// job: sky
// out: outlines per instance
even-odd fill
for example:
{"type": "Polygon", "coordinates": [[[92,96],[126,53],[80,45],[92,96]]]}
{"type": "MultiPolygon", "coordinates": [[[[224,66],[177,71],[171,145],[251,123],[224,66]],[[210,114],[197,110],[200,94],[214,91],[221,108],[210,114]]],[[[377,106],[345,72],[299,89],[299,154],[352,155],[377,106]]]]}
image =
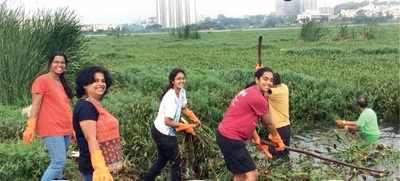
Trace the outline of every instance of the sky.
{"type": "MultiPolygon", "coordinates": [[[[146,19],[155,16],[155,0],[9,0],[8,3],[11,3],[13,7],[22,6],[29,11],[33,11],[37,9],[55,9],[61,7],[67,7],[76,11],[83,24],[114,24],[131,23],[146,19]]],[[[268,14],[275,11],[275,0],[197,0],[198,8],[198,13],[200,17],[215,17],[220,14],[230,17],[240,17],[246,15],[268,14]]],[[[352,1],[350,0],[317,0],[318,6],[333,6],[337,4],[352,1]]],[[[356,2],[360,0],[352,0],[356,2]]],[[[1,2],[6,0],[0,0],[1,2]]]]}

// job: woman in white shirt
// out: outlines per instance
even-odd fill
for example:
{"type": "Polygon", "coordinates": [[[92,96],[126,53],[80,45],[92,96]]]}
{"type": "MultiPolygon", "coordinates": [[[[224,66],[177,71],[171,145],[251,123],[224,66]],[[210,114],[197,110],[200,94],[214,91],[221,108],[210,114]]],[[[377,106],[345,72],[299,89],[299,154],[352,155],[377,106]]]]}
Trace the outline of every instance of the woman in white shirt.
{"type": "Polygon", "coordinates": [[[157,145],[158,157],[156,162],[145,175],[145,181],[153,181],[169,161],[171,164],[171,181],[178,181],[182,180],[181,175],[181,166],[180,168],[181,159],[179,153],[176,132],[179,131],[195,135],[194,128],[201,123],[199,120],[191,110],[187,108],[187,104],[186,93],[184,87],[186,74],[182,69],[176,68],[169,73],[169,83],[160,97],[161,101],[158,113],[151,130],[152,136],[157,145]],[[181,118],[181,113],[182,113],[192,120],[194,124],[182,123],[179,122],[181,118]]]}

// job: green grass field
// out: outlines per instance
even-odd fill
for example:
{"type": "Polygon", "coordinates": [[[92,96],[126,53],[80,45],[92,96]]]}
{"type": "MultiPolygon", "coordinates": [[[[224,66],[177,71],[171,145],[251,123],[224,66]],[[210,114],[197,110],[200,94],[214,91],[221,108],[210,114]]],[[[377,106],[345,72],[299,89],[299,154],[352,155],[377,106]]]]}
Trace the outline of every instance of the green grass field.
{"type": "MultiPolygon", "coordinates": [[[[382,27],[382,32],[377,39],[368,41],[360,39],[345,41],[332,41],[335,29],[330,29],[331,33],[322,41],[308,43],[298,40],[299,30],[252,31],[215,33],[203,33],[201,40],[180,40],[172,38],[168,35],[154,35],[91,38],[89,45],[89,63],[102,64],[113,71],[121,83],[122,90],[114,91],[118,93],[126,91],[130,94],[142,94],[150,96],[157,96],[164,85],[169,70],[175,67],[180,67],[186,70],[189,78],[188,83],[189,96],[194,106],[207,99],[206,97],[216,94],[223,96],[223,100],[216,99],[225,103],[221,108],[225,108],[231,97],[242,87],[250,81],[256,60],[256,40],[259,35],[264,36],[263,57],[264,64],[283,74],[283,80],[292,87],[292,115],[296,118],[300,118],[296,109],[305,101],[306,112],[320,111],[325,115],[319,116],[310,116],[313,120],[318,121],[337,116],[347,116],[348,111],[340,111],[352,102],[356,95],[364,94],[369,95],[374,108],[378,113],[380,118],[386,122],[392,122],[399,123],[399,65],[399,29],[398,25],[382,27]],[[318,108],[311,105],[319,103],[328,105],[318,108]],[[203,98],[195,97],[198,93],[203,98]],[[320,97],[314,100],[311,96],[320,97]],[[333,115],[326,118],[325,114],[333,115]]],[[[216,102],[206,102],[212,105],[216,102]]]]}
{"type": "MultiPolygon", "coordinates": [[[[120,177],[135,177],[148,169],[155,157],[155,145],[150,136],[149,129],[156,115],[159,103],[158,98],[167,81],[168,72],[175,67],[183,68],[187,74],[187,92],[190,105],[205,125],[199,131],[199,137],[192,142],[183,136],[179,139],[184,142],[181,149],[187,163],[193,164],[186,173],[195,178],[216,178],[223,180],[229,178],[215,142],[215,128],[233,96],[252,80],[256,59],[256,45],[258,36],[263,35],[263,64],[282,74],[283,83],[288,84],[290,91],[290,113],[294,134],[330,128],[334,129],[334,120],[338,118],[355,119],[357,115],[351,111],[350,106],[357,95],[363,94],[368,95],[371,101],[371,107],[377,111],[381,125],[399,125],[400,94],[399,25],[382,26],[377,39],[365,40],[358,37],[354,40],[333,41],[336,29],[330,27],[328,35],[318,42],[305,42],[298,40],[300,29],[285,29],[262,31],[242,31],[201,33],[201,40],[181,40],[172,37],[168,34],[152,35],[133,35],[117,37],[110,36],[100,37],[89,37],[88,49],[83,64],[101,64],[112,72],[115,84],[104,101],[106,107],[120,119],[126,164],[130,166],[120,177]]],[[[16,160],[20,157],[28,157],[29,146],[22,146],[17,135],[21,135],[25,120],[19,113],[20,108],[16,106],[0,106],[2,128],[6,134],[1,136],[2,142],[2,159],[12,166],[0,168],[0,174],[4,174],[4,178],[11,178],[4,169],[19,170],[15,173],[29,173],[35,170],[34,177],[39,177],[46,165],[39,160],[46,160],[46,155],[40,154],[30,155],[36,160],[34,165],[27,166],[22,163],[16,164],[10,157],[16,160]],[[13,148],[18,149],[18,154],[9,154],[13,148]]],[[[257,159],[257,163],[262,169],[261,177],[282,180],[298,180],[345,179],[358,173],[342,167],[331,167],[306,157],[300,157],[292,160],[294,165],[291,170],[284,164],[257,159]]],[[[373,161],[361,158],[377,153],[375,149],[363,150],[353,141],[349,141],[344,151],[336,151],[332,156],[352,163],[380,167],[392,171],[399,170],[400,156],[399,150],[389,148],[374,157],[373,161]]],[[[67,174],[77,179],[77,167],[70,164],[67,174]]],[[[39,144],[34,144],[34,152],[45,153],[39,144]]],[[[165,180],[166,171],[161,178],[165,180]]],[[[22,177],[32,178],[28,174],[22,177]]],[[[251,148],[253,154],[257,152],[251,148]]],[[[384,177],[389,180],[393,177],[384,177]]]]}

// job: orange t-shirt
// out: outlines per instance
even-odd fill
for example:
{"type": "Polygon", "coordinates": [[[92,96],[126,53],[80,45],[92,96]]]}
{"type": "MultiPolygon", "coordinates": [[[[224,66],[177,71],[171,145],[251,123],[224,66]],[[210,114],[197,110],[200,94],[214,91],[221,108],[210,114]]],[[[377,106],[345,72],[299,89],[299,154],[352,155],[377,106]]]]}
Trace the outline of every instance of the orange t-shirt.
{"type": "Polygon", "coordinates": [[[70,104],[70,100],[66,94],[62,85],[62,84],[53,78],[49,74],[45,74],[40,76],[33,82],[32,89],[32,94],[37,93],[43,95],[42,103],[39,110],[37,124],[37,131],[40,137],[53,136],[58,136],[71,135],[73,130],[72,121],[72,114],[70,104]]]}

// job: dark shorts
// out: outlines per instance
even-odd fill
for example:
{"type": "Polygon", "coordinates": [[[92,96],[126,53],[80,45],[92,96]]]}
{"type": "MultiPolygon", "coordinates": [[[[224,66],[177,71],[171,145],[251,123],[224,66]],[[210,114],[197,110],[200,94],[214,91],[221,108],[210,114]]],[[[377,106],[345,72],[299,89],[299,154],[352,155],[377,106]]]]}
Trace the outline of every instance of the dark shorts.
{"type": "Polygon", "coordinates": [[[224,157],[225,162],[227,166],[228,170],[234,174],[242,174],[256,169],[256,166],[246,148],[246,144],[242,141],[229,139],[220,134],[218,130],[217,132],[217,143],[224,157]]]}

